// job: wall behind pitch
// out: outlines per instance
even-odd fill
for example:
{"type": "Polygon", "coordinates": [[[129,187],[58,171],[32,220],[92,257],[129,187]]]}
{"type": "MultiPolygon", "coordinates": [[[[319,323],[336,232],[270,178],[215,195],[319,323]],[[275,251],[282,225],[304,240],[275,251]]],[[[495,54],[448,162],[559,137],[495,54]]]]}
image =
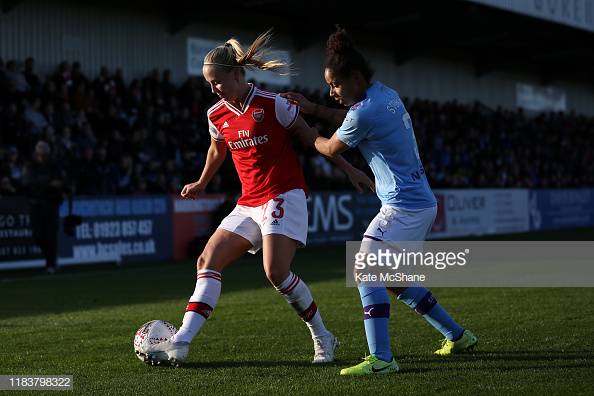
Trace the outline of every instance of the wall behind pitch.
{"type": "Polygon", "coordinates": [[[185,53],[185,41],[179,37],[166,34],[166,22],[158,18],[125,10],[105,10],[91,6],[77,6],[59,2],[25,1],[19,3],[7,13],[0,14],[0,55],[5,59],[15,59],[22,62],[27,56],[32,56],[38,61],[38,73],[45,74],[53,71],[62,60],[72,61],[79,60],[82,64],[84,73],[90,78],[94,78],[103,64],[112,70],[118,67],[123,67],[126,78],[144,76],[152,67],[171,68],[177,76],[184,60],[179,58],[185,53]]]}
{"type": "MultiPolygon", "coordinates": [[[[421,98],[435,100],[440,102],[456,100],[463,103],[471,103],[477,100],[493,108],[499,106],[512,109],[516,108],[516,83],[525,83],[540,87],[538,74],[502,71],[495,71],[476,78],[473,64],[457,61],[425,57],[414,57],[399,65],[394,62],[393,51],[376,49],[363,48],[362,51],[369,60],[375,72],[375,78],[396,89],[403,96],[411,98],[421,98]]],[[[322,41],[294,54],[295,63],[300,69],[298,81],[311,88],[325,88],[323,77],[324,42],[322,41]]],[[[567,99],[567,109],[584,114],[594,115],[594,93],[589,85],[571,81],[556,81],[550,84],[565,91],[567,99]]]]}
{"type": "MultiPolygon", "coordinates": [[[[246,43],[250,42],[262,31],[250,31],[228,26],[199,24],[190,24],[174,34],[168,33],[169,21],[165,16],[149,14],[138,9],[109,7],[105,9],[83,3],[34,1],[21,1],[7,13],[0,12],[0,55],[5,61],[13,59],[20,63],[30,56],[36,58],[36,72],[43,76],[54,72],[61,61],[80,61],[87,77],[93,79],[98,75],[100,67],[104,65],[112,71],[119,67],[123,68],[125,80],[144,77],[154,68],[171,70],[174,81],[181,84],[187,77],[187,37],[202,38],[222,43],[232,35],[246,43]]],[[[291,41],[282,37],[275,37],[274,46],[278,49],[290,49],[291,41]]]]}
{"type": "MultiPolygon", "coordinates": [[[[187,77],[186,48],[188,36],[223,42],[232,35],[247,43],[254,39],[260,32],[239,29],[235,26],[191,24],[175,34],[168,34],[168,19],[161,15],[152,15],[137,9],[119,8],[102,9],[98,7],[70,2],[32,0],[19,2],[7,13],[0,12],[0,58],[22,60],[31,55],[38,61],[37,71],[42,75],[54,71],[60,60],[80,61],[87,76],[94,78],[103,64],[112,70],[122,66],[126,80],[143,77],[153,68],[170,69],[176,82],[181,82],[187,77]]],[[[516,108],[516,82],[540,85],[536,75],[496,71],[477,78],[470,63],[423,57],[412,58],[398,66],[393,60],[393,50],[363,49],[376,71],[376,77],[399,91],[402,96],[424,98],[440,101],[456,100],[468,103],[478,100],[492,107],[516,108]]],[[[324,44],[326,37],[319,37],[319,41],[298,51],[294,49],[292,38],[278,35],[273,42],[277,49],[292,50],[292,60],[300,73],[291,82],[306,87],[327,89],[323,78],[324,44]]],[[[594,93],[589,87],[577,82],[557,81],[551,84],[566,91],[568,109],[594,116],[594,93]]]]}

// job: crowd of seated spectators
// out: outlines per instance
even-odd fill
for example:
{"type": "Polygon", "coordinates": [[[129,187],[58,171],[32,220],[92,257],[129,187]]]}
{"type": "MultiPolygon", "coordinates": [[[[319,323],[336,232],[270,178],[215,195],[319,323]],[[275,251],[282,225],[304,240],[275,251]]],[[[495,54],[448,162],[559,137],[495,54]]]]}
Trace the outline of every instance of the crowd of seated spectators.
{"type": "MultiPolygon", "coordinates": [[[[0,196],[26,194],[22,173],[40,139],[50,145],[52,158],[64,170],[66,184],[76,195],[178,193],[185,183],[198,180],[210,142],[205,111],[218,100],[201,77],[190,77],[182,85],[174,84],[170,70],[153,70],[144,78],[125,81],[123,69],[110,70],[102,66],[98,76],[86,76],[80,63],[61,62],[54,73],[43,78],[36,74],[34,58],[27,58],[22,66],[14,60],[0,62],[0,196]]],[[[432,188],[500,188],[504,187],[543,188],[594,186],[594,118],[564,112],[527,114],[521,110],[490,109],[480,104],[438,103],[432,100],[404,100],[412,119],[421,157],[432,188]]],[[[311,190],[352,188],[344,175],[329,162],[309,149],[297,147],[311,190]]],[[[212,181],[207,191],[233,193],[240,192],[239,182],[229,155],[224,165],[212,181]]],[[[290,89],[301,92],[315,102],[335,106],[325,91],[312,91],[295,86],[290,89]]],[[[324,134],[332,133],[335,127],[305,115],[306,120],[324,134]]],[[[344,155],[356,166],[369,172],[360,154],[354,149],[344,155]]]]}

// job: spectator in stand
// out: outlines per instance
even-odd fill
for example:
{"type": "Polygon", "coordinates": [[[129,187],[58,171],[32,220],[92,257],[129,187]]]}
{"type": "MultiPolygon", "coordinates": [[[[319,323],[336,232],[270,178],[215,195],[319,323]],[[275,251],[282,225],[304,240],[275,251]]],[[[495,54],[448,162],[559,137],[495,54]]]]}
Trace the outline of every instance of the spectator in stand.
{"type": "Polygon", "coordinates": [[[25,61],[25,66],[23,74],[31,90],[35,95],[39,95],[41,91],[42,85],[41,81],[34,71],[34,58],[28,57],[25,61]]]}
{"type": "Polygon", "coordinates": [[[99,76],[93,81],[92,88],[93,92],[94,92],[98,102],[105,103],[109,96],[112,90],[115,90],[116,84],[109,75],[109,71],[106,66],[102,66],[100,70],[99,76]]]}
{"type": "Polygon", "coordinates": [[[7,176],[0,176],[0,198],[5,197],[15,196],[17,192],[17,190],[11,183],[11,179],[7,176]]]}
{"type": "Polygon", "coordinates": [[[41,102],[38,98],[34,98],[32,102],[26,104],[26,109],[23,115],[26,127],[27,132],[34,136],[39,136],[43,130],[49,125],[47,120],[43,114],[40,110],[41,102]]]}
{"type": "Polygon", "coordinates": [[[29,91],[30,87],[23,73],[18,70],[16,61],[12,60],[7,62],[6,67],[5,76],[9,84],[12,84],[14,88],[17,92],[24,93],[29,91]]]}
{"type": "Polygon", "coordinates": [[[175,93],[176,93],[176,89],[171,80],[171,70],[167,69],[165,71],[164,69],[162,76],[162,80],[160,89],[162,94],[165,99],[165,100],[169,100],[174,97],[175,93]]]}
{"type": "Polygon", "coordinates": [[[114,195],[117,191],[117,169],[114,163],[108,159],[107,148],[102,145],[97,150],[97,156],[95,166],[98,176],[96,181],[100,194],[107,195],[114,195]]]}
{"type": "Polygon", "coordinates": [[[7,105],[4,111],[0,111],[0,131],[2,132],[0,135],[0,144],[16,146],[21,149],[28,148],[27,142],[28,140],[24,119],[20,113],[16,102],[12,101],[7,104],[7,105]]]}
{"type": "Polygon", "coordinates": [[[118,193],[127,194],[132,192],[133,186],[133,175],[134,165],[132,157],[130,155],[126,155],[120,158],[119,165],[117,168],[117,189],[118,193]]]}
{"type": "Polygon", "coordinates": [[[86,76],[82,73],[82,68],[81,63],[77,61],[72,63],[71,79],[72,85],[71,83],[71,88],[74,92],[81,84],[89,85],[89,81],[86,76]]]}
{"type": "Polygon", "coordinates": [[[29,197],[30,207],[30,218],[33,237],[43,252],[46,262],[47,273],[54,273],[57,269],[57,251],[59,224],[59,206],[62,201],[62,188],[65,176],[58,164],[52,159],[50,146],[44,140],[36,143],[32,161],[27,164],[24,171],[23,180],[29,197]]]}
{"type": "Polygon", "coordinates": [[[5,160],[0,173],[3,176],[8,177],[10,184],[16,188],[20,188],[22,185],[24,166],[22,161],[19,156],[19,152],[16,146],[9,146],[7,151],[5,160]]]}
{"type": "Polygon", "coordinates": [[[62,61],[59,65],[53,79],[57,87],[65,86],[69,88],[72,86],[72,81],[71,68],[70,64],[66,61],[62,61]]]}
{"type": "Polygon", "coordinates": [[[81,159],[75,162],[76,175],[75,177],[76,189],[75,194],[80,195],[96,195],[101,193],[101,187],[98,182],[100,175],[97,163],[95,160],[95,149],[91,146],[81,146],[81,159]]]}
{"type": "Polygon", "coordinates": [[[6,94],[7,88],[8,83],[6,77],[6,73],[4,61],[0,56],[0,100],[3,100],[6,94]]]}
{"type": "Polygon", "coordinates": [[[126,94],[126,88],[125,84],[123,71],[122,68],[117,68],[112,79],[114,81],[115,85],[115,89],[116,93],[119,98],[124,98],[126,94]]]}

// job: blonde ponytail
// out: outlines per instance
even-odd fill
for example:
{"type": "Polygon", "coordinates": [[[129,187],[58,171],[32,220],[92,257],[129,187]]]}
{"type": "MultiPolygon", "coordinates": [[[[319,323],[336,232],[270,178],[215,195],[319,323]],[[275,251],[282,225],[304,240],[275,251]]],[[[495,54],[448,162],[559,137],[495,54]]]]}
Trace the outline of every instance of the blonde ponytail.
{"type": "Polygon", "coordinates": [[[246,51],[244,50],[238,40],[234,38],[228,39],[223,46],[216,47],[205,56],[204,65],[211,65],[227,67],[245,67],[249,69],[267,70],[283,75],[293,74],[292,65],[286,62],[279,60],[268,60],[269,50],[268,45],[272,37],[272,28],[259,35],[246,51]]]}

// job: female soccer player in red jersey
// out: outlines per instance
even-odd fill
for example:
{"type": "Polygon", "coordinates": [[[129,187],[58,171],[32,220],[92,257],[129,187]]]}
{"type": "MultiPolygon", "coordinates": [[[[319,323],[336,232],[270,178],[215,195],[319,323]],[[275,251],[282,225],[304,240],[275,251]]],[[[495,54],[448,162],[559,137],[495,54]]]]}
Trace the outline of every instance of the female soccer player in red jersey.
{"type": "MultiPolygon", "coordinates": [[[[223,45],[213,49],[205,56],[203,74],[213,91],[222,99],[207,111],[211,143],[202,174],[198,181],[185,185],[181,193],[181,197],[194,198],[202,192],[222,164],[229,150],[242,184],[242,195],[233,211],[223,220],[197,260],[197,280],[195,290],[188,303],[181,328],[169,342],[163,344],[162,351],[149,355],[149,361],[168,361],[176,365],[185,362],[189,349],[189,344],[212,312],[220,296],[222,270],[248,251],[254,253],[262,248],[264,269],[268,279],[305,322],[313,338],[315,351],[313,363],[332,362],[338,342],[333,334],[327,330],[308,286],[289,269],[297,247],[306,245],[308,218],[306,203],[306,185],[300,164],[291,144],[291,134],[300,137],[310,136],[309,127],[299,115],[299,108],[277,94],[264,91],[246,82],[244,67],[278,72],[286,69],[287,65],[281,62],[265,60],[266,46],[271,36],[269,31],[258,37],[246,51],[235,38],[229,40],[223,45]]],[[[373,183],[364,173],[353,167],[341,158],[334,162],[345,171],[357,189],[367,186],[373,189],[373,183]]]]}

